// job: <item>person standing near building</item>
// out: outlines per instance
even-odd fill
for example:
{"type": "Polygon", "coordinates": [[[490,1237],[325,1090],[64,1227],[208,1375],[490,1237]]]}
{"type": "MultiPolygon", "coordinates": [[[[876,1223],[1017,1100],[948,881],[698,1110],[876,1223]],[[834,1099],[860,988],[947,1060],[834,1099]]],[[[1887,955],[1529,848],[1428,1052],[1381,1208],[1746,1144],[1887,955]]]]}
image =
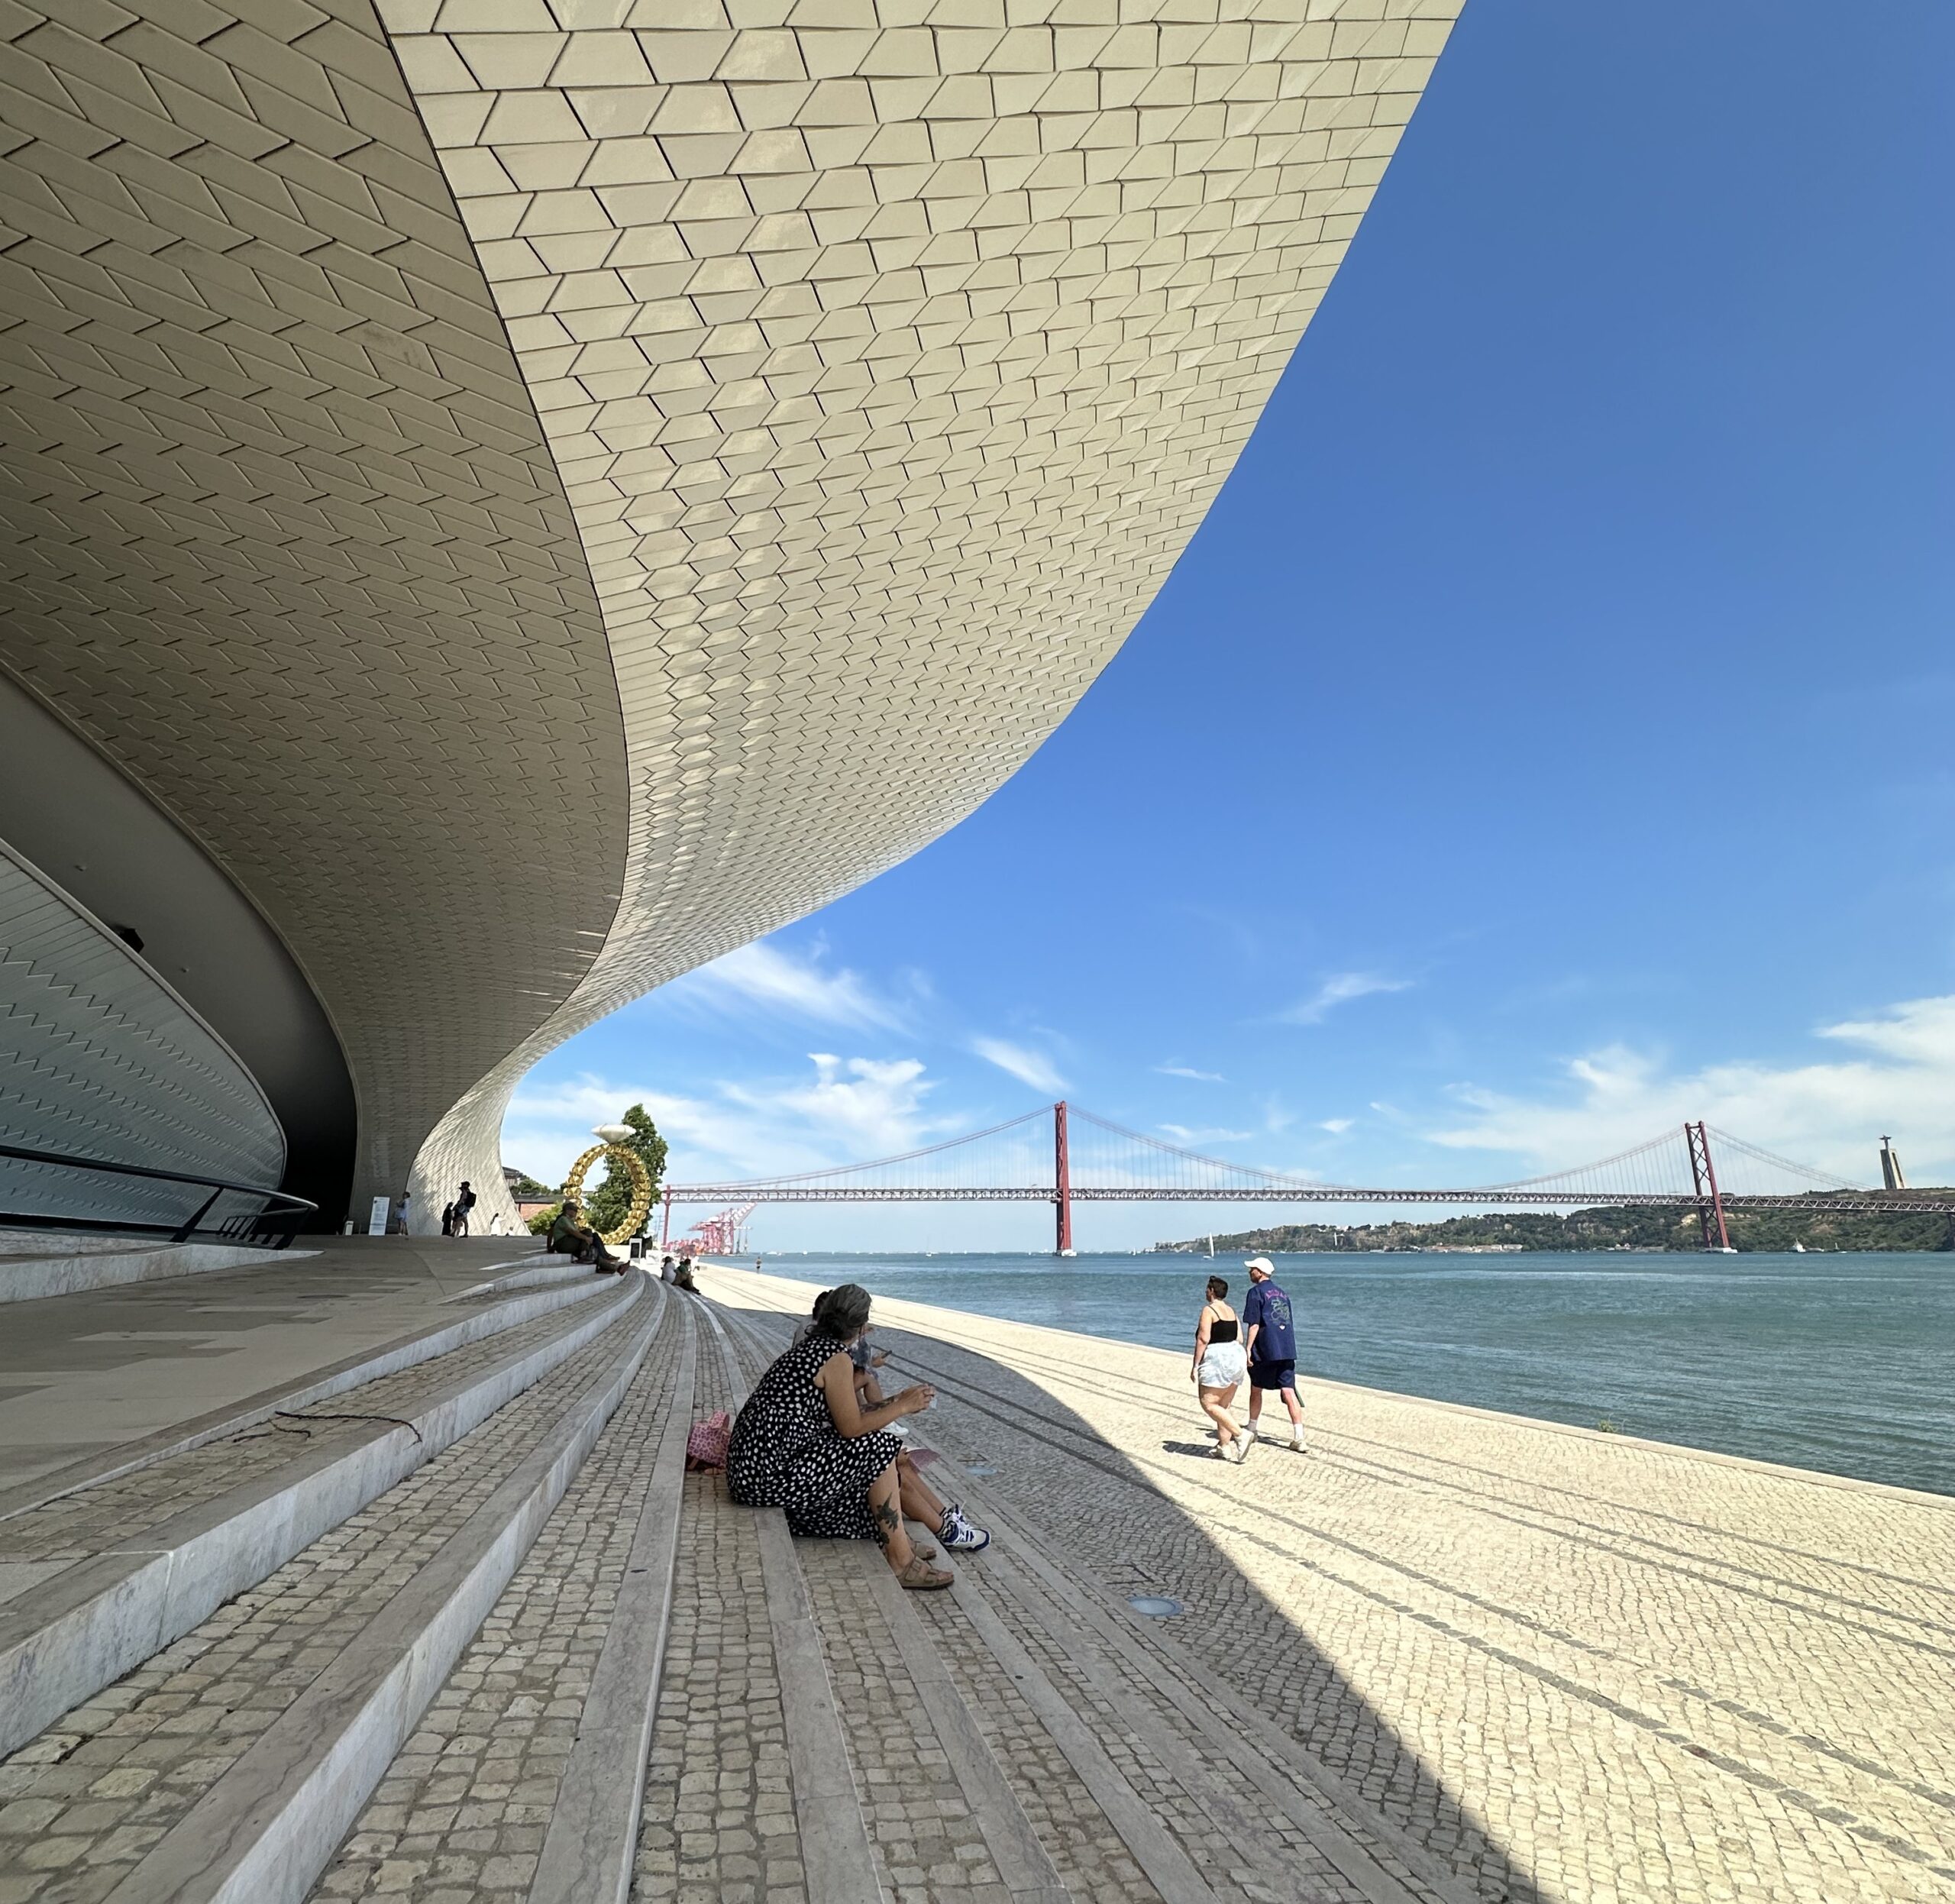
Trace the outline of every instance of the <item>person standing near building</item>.
{"type": "Polygon", "coordinates": [[[1291,1299],[1275,1281],[1274,1266],[1267,1257],[1259,1256],[1246,1262],[1251,1285],[1241,1316],[1245,1327],[1250,1395],[1247,1432],[1251,1437],[1259,1437],[1259,1416],[1265,1391],[1280,1392],[1292,1426],[1289,1446],[1296,1452],[1304,1451],[1301,1405],[1296,1393],[1294,1372],[1295,1343],[1291,1299]]]}
{"type": "Polygon", "coordinates": [[[468,1180],[463,1180],[454,1202],[452,1234],[464,1238],[470,1233],[470,1214],[477,1200],[468,1180]]]}
{"type": "Polygon", "coordinates": [[[397,1214],[400,1233],[405,1236],[411,1233],[410,1219],[411,1192],[404,1191],[399,1202],[397,1214]]]}

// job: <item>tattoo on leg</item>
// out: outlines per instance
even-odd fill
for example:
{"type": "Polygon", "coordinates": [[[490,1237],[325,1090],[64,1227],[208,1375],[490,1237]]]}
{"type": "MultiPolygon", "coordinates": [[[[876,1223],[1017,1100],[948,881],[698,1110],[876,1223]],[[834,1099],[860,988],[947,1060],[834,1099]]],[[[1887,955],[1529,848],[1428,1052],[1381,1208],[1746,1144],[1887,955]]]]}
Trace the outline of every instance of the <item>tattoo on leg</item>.
{"type": "Polygon", "coordinates": [[[876,1504],[875,1514],[879,1522],[886,1528],[893,1530],[900,1525],[900,1516],[893,1508],[886,1504],[876,1504]]]}

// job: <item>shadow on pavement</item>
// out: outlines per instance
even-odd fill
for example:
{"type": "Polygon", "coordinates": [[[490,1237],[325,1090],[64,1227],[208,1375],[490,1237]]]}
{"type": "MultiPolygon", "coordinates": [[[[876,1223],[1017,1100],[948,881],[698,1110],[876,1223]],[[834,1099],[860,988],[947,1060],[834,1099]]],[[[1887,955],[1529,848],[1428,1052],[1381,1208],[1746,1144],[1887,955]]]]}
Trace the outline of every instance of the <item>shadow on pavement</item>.
{"type": "MultiPolygon", "coordinates": [[[[1250,1579],[1200,1524],[1085,1420],[1006,1363],[958,1345],[879,1323],[877,1343],[892,1351],[892,1372],[937,1385],[943,1401],[984,1417],[987,1460],[997,1472],[983,1483],[1058,1556],[1080,1556],[1081,1579],[1124,1616],[1129,1595],[1168,1595],[1188,1611],[1148,1637],[1165,1644],[1190,1679],[1213,1689],[1217,1710],[1249,1707],[1281,1727],[1304,1754],[1355,1795],[1361,1806],[1414,1841],[1450,1880],[1453,1892],[1495,1904],[1555,1904],[1382,1715],[1368,1705],[1310,1635],[1250,1579]]],[[[1212,1442],[1168,1439],[1158,1444],[1166,1455],[1204,1462],[1218,1479],[1254,1471],[1259,1449],[1242,1469],[1214,1461],[1212,1442]]],[[[791,1319],[777,1311],[729,1302],[729,1308],[777,1329],[791,1319]]],[[[1313,1566],[1305,1532],[1284,1543],[1301,1566],[1313,1566]]]]}

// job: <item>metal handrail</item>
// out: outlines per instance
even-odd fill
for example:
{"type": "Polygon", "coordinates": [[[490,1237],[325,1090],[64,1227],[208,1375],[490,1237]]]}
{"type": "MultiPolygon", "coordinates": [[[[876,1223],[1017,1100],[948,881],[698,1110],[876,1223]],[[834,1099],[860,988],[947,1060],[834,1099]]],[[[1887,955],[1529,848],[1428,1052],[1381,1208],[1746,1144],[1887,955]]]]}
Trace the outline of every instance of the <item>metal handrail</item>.
{"type": "MultiPolygon", "coordinates": [[[[306,1214],[318,1214],[317,1203],[289,1193],[232,1181],[0,1143],[0,1158],[71,1169],[91,1170],[208,1188],[212,1192],[186,1222],[172,1230],[168,1224],[113,1222],[91,1219],[69,1219],[20,1213],[0,1213],[0,1224],[45,1224],[54,1227],[118,1230],[140,1233],[167,1233],[172,1243],[187,1242],[221,1195],[229,1191],[261,1199],[267,1204],[283,1206],[275,1213],[292,1220],[275,1226],[284,1233],[274,1247],[286,1247],[306,1214]]],[[[269,1207],[259,1211],[259,1219],[276,1214],[269,1207]]]]}

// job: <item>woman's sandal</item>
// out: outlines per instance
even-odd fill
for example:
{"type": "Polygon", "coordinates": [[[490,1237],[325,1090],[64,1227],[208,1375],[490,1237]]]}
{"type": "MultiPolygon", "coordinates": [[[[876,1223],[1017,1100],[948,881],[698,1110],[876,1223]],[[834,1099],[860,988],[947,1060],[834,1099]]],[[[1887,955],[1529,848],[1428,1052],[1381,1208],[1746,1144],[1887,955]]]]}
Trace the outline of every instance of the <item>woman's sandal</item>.
{"type": "Polygon", "coordinates": [[[897,1573],[899,1585],[906,1590],[931,1591],[945,1589],[954,1584],[955,1576],[950,1572],[932,1568],[919,1554],[897,1573]]]}

